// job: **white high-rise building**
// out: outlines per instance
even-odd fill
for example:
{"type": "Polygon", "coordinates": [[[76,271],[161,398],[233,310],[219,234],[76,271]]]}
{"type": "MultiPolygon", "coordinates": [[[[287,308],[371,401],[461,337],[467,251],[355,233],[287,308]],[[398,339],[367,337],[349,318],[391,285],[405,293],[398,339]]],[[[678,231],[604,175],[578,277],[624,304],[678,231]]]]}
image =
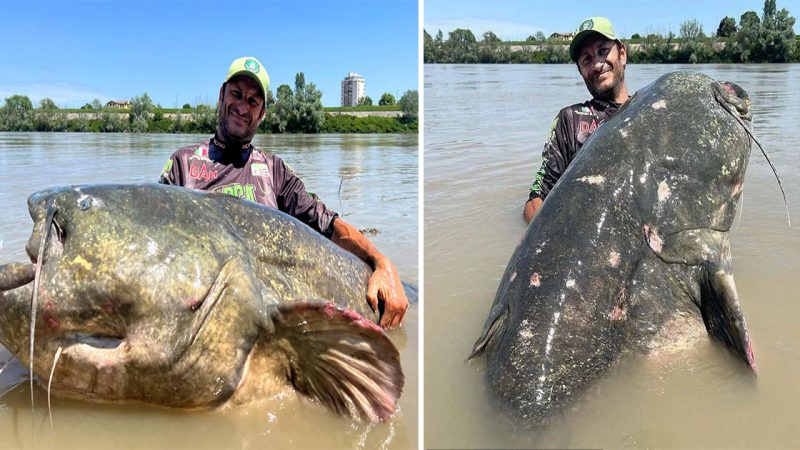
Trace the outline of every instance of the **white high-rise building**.
{"type": "Polygon", "coordinates": [[[360,99],[365,96],[365,82],[363,77],[354,72],[350,72],[341,83],[341,106],[357,106],[360,99]]]}

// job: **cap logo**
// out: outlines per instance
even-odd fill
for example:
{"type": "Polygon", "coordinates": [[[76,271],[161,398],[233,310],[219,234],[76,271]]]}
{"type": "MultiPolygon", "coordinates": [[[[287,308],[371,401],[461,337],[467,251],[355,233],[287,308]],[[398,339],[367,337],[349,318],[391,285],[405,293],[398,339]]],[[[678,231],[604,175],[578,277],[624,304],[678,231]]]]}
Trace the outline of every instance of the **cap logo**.
{"type": "Polygon", "coordinates": [[[257,74],[260,70],[259,64],[253,59],[249,59],[245,61],[244,66],[247,70],[255,74],[257,74]]]}
{"type": "Polygon", "coordinates": [[[584,30],[591,29],[592,29],[594,24],[592,19],[588,19],[583,22],[580,25],[578,30],[579,32],[584,30]]]}

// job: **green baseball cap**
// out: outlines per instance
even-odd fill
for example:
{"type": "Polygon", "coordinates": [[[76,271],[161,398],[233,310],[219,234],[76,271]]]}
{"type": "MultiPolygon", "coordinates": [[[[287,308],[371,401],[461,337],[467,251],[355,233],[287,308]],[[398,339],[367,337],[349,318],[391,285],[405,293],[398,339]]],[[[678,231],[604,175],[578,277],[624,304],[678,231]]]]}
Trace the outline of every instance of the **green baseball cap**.
{"type": "Polygon", "coordinates": [[[582,21],[578,28],[574,37],[571,42],[569,50],[572,61],[577,62],[578,52],[584,41],[594,33],[598,33],[611,40],[619,40],[609,19],[602,17],[591,17],[582,21]]]}
{"type": "Polygon", "coordinates": [[[225,82],[238,75],[245,75],[254,79],[262,89],[262,95],[266,100],[266,93],[269,87],[269,76],[263,65],[254,57],[242,57],[233,61],[228,71],[225,82]]]}

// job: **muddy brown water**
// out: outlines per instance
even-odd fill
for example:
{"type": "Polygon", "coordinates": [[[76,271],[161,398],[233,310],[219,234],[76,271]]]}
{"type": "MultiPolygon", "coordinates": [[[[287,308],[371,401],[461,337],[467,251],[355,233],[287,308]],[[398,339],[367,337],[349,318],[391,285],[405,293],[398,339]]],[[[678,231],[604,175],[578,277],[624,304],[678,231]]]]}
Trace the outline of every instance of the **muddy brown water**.
{"type": "Polygon", "coordinates": [[[800,119],[800,65],[629,65],[626,74],[630,89],[642,88],[662,74],[674,70],[698,70],[720,80],[732,80],[748,91],[755,107],[755,133],[777,167],[785,187],[794,226],[789,228],[780,192],[766,162],[754,145],[745,182],[743,207],[731,233],[735,280],[754,345],[760,375],[756,380],[715,344],[706,340],[669,355],[626,356],[579,401],[556,417],[549,427],[530,431],[512,425],[491,407],[483,379],[484,362],[464,363],[482,328],[506,264],[526,227],[520,213],[539,162],[548,127],[561,107],[586,100],[588,94],[573,65],[426,65],[424,79],[425,101],[424,170],[425,360],[425,447],[434,448],[582,447],[587,448],[800,448],[796,424],[800,411],[800,252],[800,163],[796,133],[800,119]]]}
{"type": "MultiPolygon", "coordinates": [[[[52,399],[52,427],[49,418],[45,391],[35,387],[35,409],[31,410],[28,384],[26,368],[14,361],[0,376],[0,420],[1,448],[286,448],[401,449],[418,447],[418,307],[412,307],[407,315],[405,328],[389,334],[400,350],[406,381],[397,412],[387,424],[356,424],[292,394],[278,396],[247,408],[192,412],[178,411],[139,404],[111,405],[52,399]]],[[[394,261],[403,279],[416,285],[418,278],[418,198],[418,150],[417,135],[301,135],[297,136],[257,136],[256,145],[282,157],[304,181],[308,188],[357,228],[375,228],[378,232],[369,238],[394,261]]],[[[1,177],[0,264],[15,261],[29,261],[23,249],[33,226],[25,202],[30,193],[51,186],[94,183],[135,183],[156,181],[169,154],[179,147],[198,142],[208,136],[65,133],[0,133],[0,164],[4,169],[1,177]]],[[[0,347],[0,365],[11,356],[0,347]]]]}

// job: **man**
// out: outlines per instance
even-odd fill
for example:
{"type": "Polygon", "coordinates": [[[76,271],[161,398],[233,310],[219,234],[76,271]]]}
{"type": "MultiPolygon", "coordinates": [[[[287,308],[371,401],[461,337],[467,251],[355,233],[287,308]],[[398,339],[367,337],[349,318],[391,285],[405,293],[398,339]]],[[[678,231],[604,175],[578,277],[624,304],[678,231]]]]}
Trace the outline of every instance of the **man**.
{"type": "Polygon", "coordinates": [[[561,110],[553,122],[543,152],[543,162],[536,175],[530,190],[529,198],[524,207],[523,214],[525,221],[529,223],[541,207],[544,200],[575,156],[594,131],[615,113],[621,104],[630,98],[625,82],[624,73],[627,60],[627,52],[625,46],[617,37],[610,21],[603,17],[594,17],[583,21],[570,45],[570,58],[576,65],[593,99],[586,102],[569,106],[561,110]]]}
{"type": "Polygon", "coordinates": [[[387,257],[380,253],[375,246],[354,227],[340,218],[314,195],[307,192],[303,183],[280,158],[254,147],[251,142],[266,113],[265,100],[270,78],[258,59],[243,56],[231,64],[226,78],[220,89],[218,104],[218,126],[215,135],[208,141],[176,150],[166,163],[159,181],[164,184],[178,185],[192,189],[221,192],[245,198],[280,210],[297,218],[370,265],[374,271],[369,281],[367,299],[374,310],[382,310],[380,325],[390,329],[401,325],[408,303],[396,269],[387,257]]]}

